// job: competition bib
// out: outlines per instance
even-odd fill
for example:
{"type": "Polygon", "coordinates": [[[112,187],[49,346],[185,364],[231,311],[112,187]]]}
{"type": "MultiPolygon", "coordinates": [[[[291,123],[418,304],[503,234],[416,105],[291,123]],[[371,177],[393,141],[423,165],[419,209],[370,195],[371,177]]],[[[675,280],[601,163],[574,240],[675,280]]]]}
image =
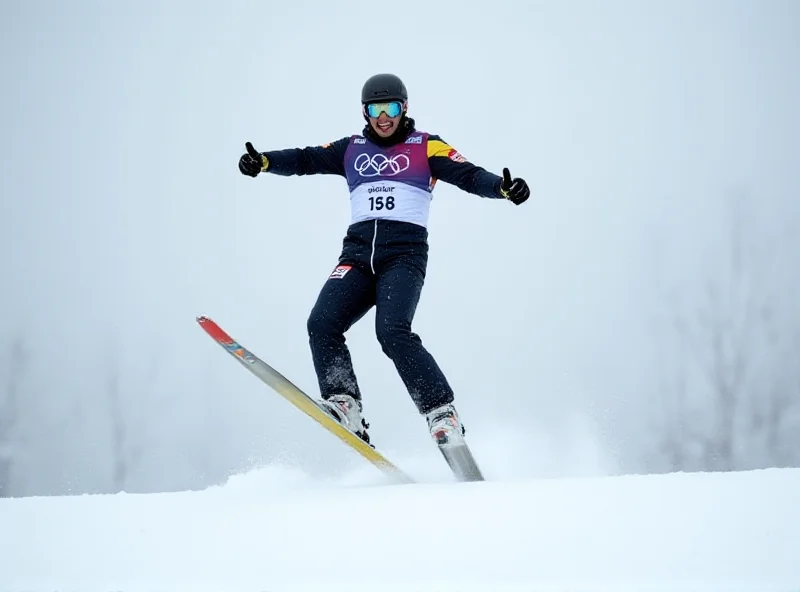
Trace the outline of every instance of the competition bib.
{"type": "Polygon", "coordinates": [[[352,136],[345,154],[344,165],[351,198],[351,223],[374,219],[384,219],[408,222],[427,227],[432,196],[433,181],[428,163],[427,146],[427,133],[413,132],[404,142],[385,148],[377,146],[362,136],[352,136]]]}
{"type": "Polygon", "coordinates": [[[378,181],[370,183],[362,183],[350,193],[351,209],[351,223],[378,218],[409,222],[426,227],[428,223],[431,199],[431,193],[407,184],[389,181],[378,181]]]}

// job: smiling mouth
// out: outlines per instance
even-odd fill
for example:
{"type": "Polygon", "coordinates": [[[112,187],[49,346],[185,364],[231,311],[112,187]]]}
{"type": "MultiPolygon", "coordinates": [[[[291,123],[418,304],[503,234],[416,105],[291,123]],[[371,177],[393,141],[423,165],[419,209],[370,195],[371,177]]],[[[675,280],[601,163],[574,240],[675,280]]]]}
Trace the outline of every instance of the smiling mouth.
{"type": "Polygon", "coordinates": [[[393,122],[391,121],[386,121],[384,122],[378,122],[377,125],[380,130],[384,132],[391,130],[393,126],[393,122]]]}

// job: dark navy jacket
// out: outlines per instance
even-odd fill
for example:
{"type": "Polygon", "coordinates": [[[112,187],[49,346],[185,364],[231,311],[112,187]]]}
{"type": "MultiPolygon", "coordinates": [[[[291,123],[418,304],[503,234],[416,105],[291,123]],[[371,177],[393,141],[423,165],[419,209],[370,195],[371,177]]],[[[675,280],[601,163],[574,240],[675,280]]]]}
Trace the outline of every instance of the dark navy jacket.
{"type": "MultiPolygon", "coordinates": [[[[501,198],[500,189],[502,178],[468,161],[456,150],[436,135],[428,135],[428,161],[434,181],[438,179],[455,186],[469,193],[488,198],[501,198]]],[[[269,167],[267,172],[283,176],[323,174],[332,174],[346,176],[344,168],[344,155],[351,138],[346,137],[325,145],[264,152],[269,161],[269,167]]]]}
{"type": "MultiPolygon", "coordinates": [[[[425,274],[428,253],[427,228],[404,221],[377,219],[350,224],[344,239],[340,264],[355,265],[366,272],[376,273],[399,258],[405,259],[425,274]]],[[[415,131],[412,124],[407,132],[415,134],[423,133],[426,137],[428,167],[430,171],[430,191],[438,179],[451,184],[471,194],[493,199],[503,199],[500,190],[502,178],[468,161],[456,150],[438,136],[415,131]]],[[[372,141],[364,136],[349,136],[328,144],[263,152],[268,160],[268,167],[266,172],[283,176],[298,176],[320,174],[333,174],[347,178],[345,167],[345,158],[347,150],[356,137],[361,144],[372,141]]],[[[403,142],[407,136],[403,135],[399,141],[403,142]]]]}

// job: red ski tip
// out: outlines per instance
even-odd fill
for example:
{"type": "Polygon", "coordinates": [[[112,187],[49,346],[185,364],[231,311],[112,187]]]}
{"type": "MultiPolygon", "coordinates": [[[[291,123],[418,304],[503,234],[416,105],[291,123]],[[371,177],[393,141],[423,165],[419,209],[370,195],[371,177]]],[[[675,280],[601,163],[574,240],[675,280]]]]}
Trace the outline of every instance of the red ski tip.
{"type": "Polygon", "coordinates": [[[205,316],[197,317],[197,321],[204,330],[214,339],[223,344],[233,344],[234,340],[211,319],[205,316]]]}

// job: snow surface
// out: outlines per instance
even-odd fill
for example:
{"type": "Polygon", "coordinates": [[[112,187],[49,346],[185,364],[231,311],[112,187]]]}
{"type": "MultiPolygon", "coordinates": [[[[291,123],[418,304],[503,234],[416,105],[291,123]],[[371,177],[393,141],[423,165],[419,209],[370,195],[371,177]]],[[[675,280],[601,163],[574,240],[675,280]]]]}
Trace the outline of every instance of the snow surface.
{"type": "Polygon", "coordinates": [[[722,474],[689,474],[545,479],[458,484],[440,481],[409,485],[387,485],[372,467],[344,477],[322,481],[290,467],[268,466],[232,478],[224,485],[191,492],[0,499],[0,590],[35,591],[246,590],[250,591],[423,590],[629,591],[670,590],[800,590],[800,469],[778,469],[722,474]]]}

